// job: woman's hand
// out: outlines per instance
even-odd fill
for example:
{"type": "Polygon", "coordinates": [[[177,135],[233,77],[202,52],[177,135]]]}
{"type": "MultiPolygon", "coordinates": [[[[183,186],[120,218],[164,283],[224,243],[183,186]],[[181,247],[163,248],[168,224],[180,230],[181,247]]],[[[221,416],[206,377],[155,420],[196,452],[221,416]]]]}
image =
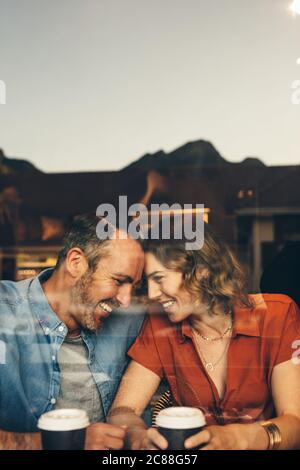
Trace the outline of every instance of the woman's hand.
{"type": "Polygon", "coordinates": [[[150,428],[148,429],[139,429],[132,432],[130,439],[130,448],[133,450],[166,450],[168,446],[168,443],[164,437],[154,428],[150,428]]]}
{"type": "Polygon", "coordinates": [[[201,446],[201,450],[246,450],[248,447],[248,440],[241,430],[241,425],[229,425],[221,426],[213,425],[209,426],[202,431],[189,438],[185,442],[185,448],[189,449],[201,446]],[[239,428],[240,432],[237,432],[239,428]]]}

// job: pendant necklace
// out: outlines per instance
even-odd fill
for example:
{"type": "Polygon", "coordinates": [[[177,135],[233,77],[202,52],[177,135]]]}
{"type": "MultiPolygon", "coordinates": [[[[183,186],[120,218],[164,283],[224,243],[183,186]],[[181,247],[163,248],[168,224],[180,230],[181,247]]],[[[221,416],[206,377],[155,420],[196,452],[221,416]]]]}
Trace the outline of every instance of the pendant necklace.
{"type": "Polygon", "coordinates": [[[199,342],[199,337],[197,336],[201,336],[193,329],[194,337],[196,341],[196,345],[198,353],[207,371],[213,371],[215,368],[219,363],[224,356],[224,355],[227,351],[229,347],[230,341],[225,345],[225,347],[220,356],[215,362],[209,361],[207,361],[202,352],[201,349],[199,342]]]}

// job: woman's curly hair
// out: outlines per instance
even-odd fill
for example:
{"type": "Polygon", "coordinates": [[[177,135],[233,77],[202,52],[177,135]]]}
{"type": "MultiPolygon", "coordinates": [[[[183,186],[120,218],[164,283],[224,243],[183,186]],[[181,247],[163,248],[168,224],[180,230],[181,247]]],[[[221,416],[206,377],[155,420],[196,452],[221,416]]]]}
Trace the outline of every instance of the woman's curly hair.
{"type": "Polygon", "coordinates": [[[181,240],[173,238],[171,233],[175,233],[175,223],[171,220],[170,239],[166,240],[161,238],[144,240],[143,247],[146,253],[152,253],[166,268],[182,273],[183,277],[183,284],[187,291],[196,299],[198,298],[212,309],[217,305],[223,306],[224,312],[230,312],[235,304],[248,308],[253,308],[253,303],[246,292],[246,277],[243,270],[235,256],[225,243],[223,243],[209,225],[205,222],[204,229],[204,242],[201,249],[193,250],[186,250],[185,245],[191,240],[186,240],[183,235],[181,240]]]}

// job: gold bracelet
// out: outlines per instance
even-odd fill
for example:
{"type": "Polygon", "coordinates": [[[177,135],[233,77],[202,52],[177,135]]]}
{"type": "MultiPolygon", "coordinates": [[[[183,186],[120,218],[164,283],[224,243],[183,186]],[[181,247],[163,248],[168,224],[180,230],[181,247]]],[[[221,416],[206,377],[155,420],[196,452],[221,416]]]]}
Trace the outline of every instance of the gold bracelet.
{"type": "Polygon", "coordinates": [[[260,424],[265,430],[267,432],[269,440],[268,450],[277,450],[279,447],[282,441],[282,436],[280,430],[276,424],[271,421],[261,422],[260,424]]]}

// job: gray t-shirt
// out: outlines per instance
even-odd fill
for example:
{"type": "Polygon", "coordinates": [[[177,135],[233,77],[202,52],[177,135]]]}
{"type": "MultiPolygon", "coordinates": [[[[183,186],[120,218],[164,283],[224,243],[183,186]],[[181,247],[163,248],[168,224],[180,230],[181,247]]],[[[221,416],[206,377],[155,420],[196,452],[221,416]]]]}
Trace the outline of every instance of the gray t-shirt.
{"type": "Polygon", "coordinates": [[[81,337],[67,337],[61,346],[57,356],[61,374],[61,385],[55,408],[57,409],[66,408],[75,408],[84,409],[87,413],[91,423],[104,421],[105,419],[101,398],[88,364],[88,351],[81,337]]]}

